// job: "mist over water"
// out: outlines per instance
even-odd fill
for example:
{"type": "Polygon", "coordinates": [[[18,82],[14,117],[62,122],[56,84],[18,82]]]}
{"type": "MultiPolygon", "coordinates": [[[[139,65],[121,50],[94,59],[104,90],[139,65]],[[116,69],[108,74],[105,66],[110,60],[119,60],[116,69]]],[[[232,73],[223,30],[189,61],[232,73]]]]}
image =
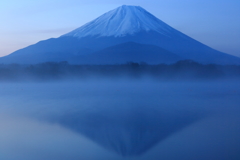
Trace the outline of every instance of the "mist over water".
{"type": "Polygon", "coordinates": [[[199,82],[195,81],[165,82],[145,79],[133,80],[88,79],[80,81],[67,81],[36,83],[0,83],[0,160],[7,160],[70,160],[84,159],[89,160],[104,160],[108,159],[121,160],[156,160],[160,159],[167,160],[217,159],[219,160],[240,159],[240,111],[239,107],[240,101],[240,84],[236,81],[219,81],[199,82]]]}

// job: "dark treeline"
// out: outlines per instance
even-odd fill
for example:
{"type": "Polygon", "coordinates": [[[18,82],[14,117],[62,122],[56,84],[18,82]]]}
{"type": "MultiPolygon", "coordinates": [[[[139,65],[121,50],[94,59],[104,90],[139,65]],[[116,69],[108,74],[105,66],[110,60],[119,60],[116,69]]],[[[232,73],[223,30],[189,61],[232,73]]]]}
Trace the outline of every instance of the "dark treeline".
{"type": "Polygon", "coordinates": [[[3,81],[30,80],[48,80],[69,79],[73,78],[77,79],[81,79],[93,77],[108,77],[112,78],[125,77],[133,78],[150,77],[162,80],[173,80],[196,79],[231,79],[229,78],[236,79],[240,78],[240,66],[236,65],[221,65],[209,64],[205,65],[189,60],[183,60],[169,65],[165,64],[153,65],[149,65],[145,63],[139,63],[129,62],[125,64],[107,65],[76,65],[68,64],[68,62],[48,62],[39,64],[31,65],[9,64],[0,64],[0,80],[3,81]]]}

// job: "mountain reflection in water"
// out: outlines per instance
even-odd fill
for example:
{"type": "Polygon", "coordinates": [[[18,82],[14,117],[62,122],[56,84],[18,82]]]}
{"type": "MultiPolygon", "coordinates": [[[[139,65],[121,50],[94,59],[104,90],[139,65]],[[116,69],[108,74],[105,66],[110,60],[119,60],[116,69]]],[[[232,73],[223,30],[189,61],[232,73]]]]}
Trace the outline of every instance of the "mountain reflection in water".
{"type": "Polygon", "coordinates": [[[170,135],[187,126],[198,120],[204,116],[203,114],[199,113],[192,113],[188,111],[183,111],[179,110],[175,111],[171,111],[161,110],[161,107],[152,107],[128,106],[128,108],[121,106],[118,107],[114,106],[104,107],[101,109],[89,112],[82,112],[66,113],[60,117],[56,117],[52,121],[83,135],[89,138],[95,142],[108,149],[114,151],[123,156],[136,156],[142,154],[170,135]]]}

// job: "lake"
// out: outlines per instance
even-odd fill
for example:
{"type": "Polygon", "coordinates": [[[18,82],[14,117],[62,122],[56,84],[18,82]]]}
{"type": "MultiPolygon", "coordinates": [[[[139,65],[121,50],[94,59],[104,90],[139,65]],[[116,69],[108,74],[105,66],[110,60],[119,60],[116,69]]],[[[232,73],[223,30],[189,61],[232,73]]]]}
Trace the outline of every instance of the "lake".
{"type": "Polygon", "coordinates": [[[223,160],[240,160],[240,83],[236,81],[187,81],[175,82],[157,81],[148,79],[136,80],[87,79],[78,81],[32,82],[0,83],[0,160],[77,160],[81,159],[88,160],[160,160],[208,160],[212,159],[223,160]]]}

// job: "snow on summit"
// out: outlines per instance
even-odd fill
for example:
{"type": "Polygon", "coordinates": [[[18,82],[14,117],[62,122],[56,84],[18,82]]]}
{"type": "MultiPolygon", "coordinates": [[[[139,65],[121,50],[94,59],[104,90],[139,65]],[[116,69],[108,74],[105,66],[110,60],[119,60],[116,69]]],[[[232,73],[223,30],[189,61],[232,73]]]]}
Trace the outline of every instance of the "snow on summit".
{"type": "Polygon", "coordinates": [[[124,5],[122,6],[117,8],[106,13],[92,21],[73,31],[62,36],[72,36],[80,38],[88,36],[97,36],[99,37],[104,36],[108,36],[121,37],[127,35],[132,35],[135,33],[142,31],[155,31],[164,35],[169,36],[171,36],[170,35],[174,29],[169,26],[148,12],[144,9],[138,6],[130,6],[124,5]]]}

